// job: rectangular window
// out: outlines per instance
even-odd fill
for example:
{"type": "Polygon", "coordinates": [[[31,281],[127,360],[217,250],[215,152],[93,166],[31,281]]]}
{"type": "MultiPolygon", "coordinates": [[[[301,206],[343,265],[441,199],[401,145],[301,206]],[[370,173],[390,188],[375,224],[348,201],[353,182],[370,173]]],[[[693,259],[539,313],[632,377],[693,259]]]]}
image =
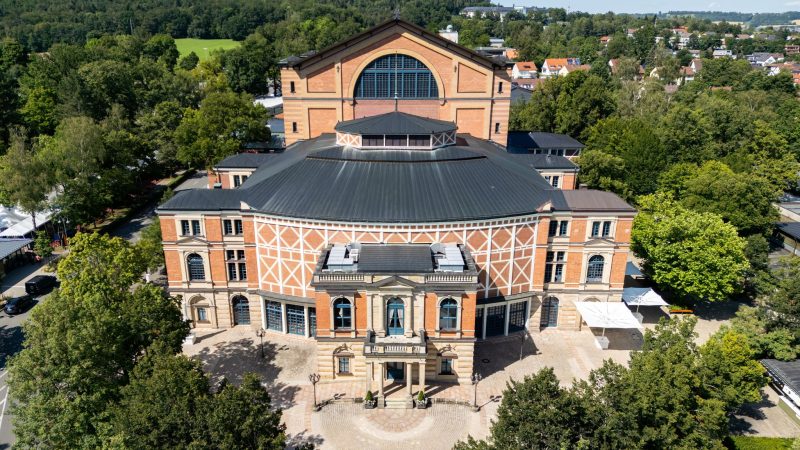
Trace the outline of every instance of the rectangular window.
{"type": "Polygon", "coordinates": [[[565,251],[559,251],[555,252],[549,251],[546,255],[545,275],[544,280],[545,283],[549,283],[554,282],[554,283],[563,282],[563,272],[565,260],[565,251]]]}
{"type": "Polygon", "coordinates": [[[338,373],[343,374],[349,374],[350,372],[350,359],[347,357],[339,357],[338,360],[338,373]]]}
{"type": "Polygon", "coordinates": [[[503,93],[503,82],[499,82],[498,87],[498,93],[503,93]]]}
{"type": "Polygon", "coordinates": [[[591,231],[591,237],[599,237],[601,223],[599,222],[592,222],[591,231]]]}
{"type": "Polygon", "coordinates": [[[303,336],[305,335],[305,315],[303,306],[293,305],[287,304],[286,307],[288,333],[291,334],[303,336]]]}
{"type": "Polygon", "coordinates": [[[200,235],[201,233],[200,221],[198,220],[193,220],[191,221],[192,229],[192,234],[195,235],[200,235]]]}
{"type": "Polygon", "coordinates": [[[290,93],[295,93],[295,83],[296,82],[292,81],[290,83],[290,93]]]}
{"type": "Polygon", "coordinates": [[[559,222],[557,221],[551,221],[549,225],[548,236],[553,237],[557,235],[558,228],[559,222]]]}
{"type": "Polygon", "coordinates": [[[238,264],[239,270],[239,280],[244,281],[248,280],[247,279],[247,274],[246,263],[240,263],[238,264]]]}
{"type": "Polygon", "coordinates": [[[199,322],[206,322],[208,321],[207,316],[207,312],[205,308],[197,308],[196,310],[198,323],[199,322]]]}
{"type": "Polygon", "coordinates": [[[428,135],[409,135],[409,146],[414,147],[430,147],[431,143],[431,137],[428,135]]]}
{"type": "Polygon", "coordinates": [[[236,263],[229,263],[227,264],[228,272],[228,279],[231,281],[235,281],[237,280],[237,276],[236,263]]]}
{"type": "Polygon", "coordinates": [[[240,235],[243,234],[243,225],[241,220],[234,220],[234,231],[236,235],[240,235]]]}
{"type": "Polygon", "coordinates": [[[380,147],[384,146],[383,135],[362,135],[362,147],[380,147]]]}
{"type": "Polygon", "coordinates": [[[566,236],[568,233],[568,221],[563,221],[559,222],[559,236],[566,236]]]}
{"type": "Polygon", "coordinates": [[[407,147],[407,135],[385,135],[385,146],[390,147],[407,147]]]}
{"type": "Polygon", "coordinates": [[[181,235],[186,236],[190,234],[190,224],[188,220],[181,220],[181,235]]]}
{"type": "Polygon", "coordinates": [[[242,175],[240,177],[241,179],[241,183],[243,183],[247,180],[248,176],[246,175],[242,175]]]}
{"type": "Polygon", "coordinates": [[[560,178],[559,176],[553,176],[551,180],[551,185],[556,188],[559,188],[559,184],[560,178]]]}
{"type": "Polygon", "coordinates": [[[495,123],[495,127],[494,132],[496,133],[500,133],[500,123],[495,123]]]}
{"type": "Polygon", "coordinates": [[[243,250],[237,250],[237,259],[240,260],[245,260],[245,251],[243,250]]]}
{"type": "Polygon", "coordinates": [[[236,187],[240,186],[241,182],[239,175],[233,175],[233,186],[236,187]]]}
{"type": "Polygon", "coordinates": [[[266,328],[271,330],[278,331],[283,331],[283,327],[282,316],[283,315],[281,303],[272,301],[265,302],[266,308],[266,319],[267,321],[266,328]]]}
{"type": "Polygon", "coordinates": [[[297,124],[297,122],[292,122],[292,131],[293,133],[297,133],[298,129],[297,124]]]}
{"type": "Polygon", "coordinates": [[[229,235],[233,234],[233,228],[232,221],[230,220],[223,220],[223,230],[225,235],[229,235]]]}
{"type": "Polygon", "coordinates": [[[441,359],[441,363],[440,374],[443,375],[452,375],[453,373],[453,360],[450,358],[443,358],[441,359]]]}
{"type": "Polygon", "coordinates": [[[602,227],[602,237],[610,237],[611,223],[610,221],[604,221],[602,227]]]}
{"type": "Polygon", "coordinates": [[[231,261],[235,260],[235,251],[233,250],[226,250],[226,259],[227,261],[231,261]]]}

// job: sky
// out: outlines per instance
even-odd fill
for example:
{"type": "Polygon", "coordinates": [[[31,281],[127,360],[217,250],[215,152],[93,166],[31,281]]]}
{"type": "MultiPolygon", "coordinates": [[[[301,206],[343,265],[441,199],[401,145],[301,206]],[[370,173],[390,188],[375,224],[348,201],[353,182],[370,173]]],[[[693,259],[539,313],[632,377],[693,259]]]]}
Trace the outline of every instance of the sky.
{"type": "Polygon", "coordinates": [[[512,5],[568,8],[571,12],[576,10],[595,13],[608,11],[630,13],[641,13],[666,12],[672,10],[707,11],[765,12],[800,11],[800,0],[762,0],[755,2],[751,0],[598,0],[506,0],[501,3],[506,6],[512,5]]]}

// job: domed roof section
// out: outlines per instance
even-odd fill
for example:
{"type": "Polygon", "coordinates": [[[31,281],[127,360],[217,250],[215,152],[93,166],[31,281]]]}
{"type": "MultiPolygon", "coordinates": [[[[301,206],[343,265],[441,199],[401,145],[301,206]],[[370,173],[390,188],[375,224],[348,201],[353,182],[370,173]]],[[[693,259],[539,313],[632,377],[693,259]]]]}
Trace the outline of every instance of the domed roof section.
{"type": "Polygon", "coordinates": [[[451,122],[421,117],[397,111],[348,121],[339,122],[335,127],[336,131],[342,133],[368,135],[380,134],[385,135],[416,135],[435,134],[453,131],[457,128],[455,123],[451,122]]]}

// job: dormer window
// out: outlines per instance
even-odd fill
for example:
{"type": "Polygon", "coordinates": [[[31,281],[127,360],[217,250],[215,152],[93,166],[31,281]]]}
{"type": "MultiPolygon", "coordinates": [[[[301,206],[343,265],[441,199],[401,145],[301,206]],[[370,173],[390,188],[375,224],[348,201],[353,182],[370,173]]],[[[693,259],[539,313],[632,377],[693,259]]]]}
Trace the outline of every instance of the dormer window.
{"type": "Polygon", "coordinates": [[[365,149],[399,149],[416,150],[433,149],[456,144],[456,127],[454,123],[394,111],[390,113],[342,122],[336,125],[336,145],[365,149]]]}

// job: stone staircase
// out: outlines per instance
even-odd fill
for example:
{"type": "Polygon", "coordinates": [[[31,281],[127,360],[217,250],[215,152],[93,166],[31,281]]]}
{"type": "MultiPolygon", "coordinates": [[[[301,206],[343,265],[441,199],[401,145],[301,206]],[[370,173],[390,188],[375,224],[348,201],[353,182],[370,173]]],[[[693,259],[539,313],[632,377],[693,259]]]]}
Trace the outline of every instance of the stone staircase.
{"type": "Polygon", "coordinates": [[[385,405],[385,409],[413,409],[413,403],[410,398],[386,398],[385,405]]]}

